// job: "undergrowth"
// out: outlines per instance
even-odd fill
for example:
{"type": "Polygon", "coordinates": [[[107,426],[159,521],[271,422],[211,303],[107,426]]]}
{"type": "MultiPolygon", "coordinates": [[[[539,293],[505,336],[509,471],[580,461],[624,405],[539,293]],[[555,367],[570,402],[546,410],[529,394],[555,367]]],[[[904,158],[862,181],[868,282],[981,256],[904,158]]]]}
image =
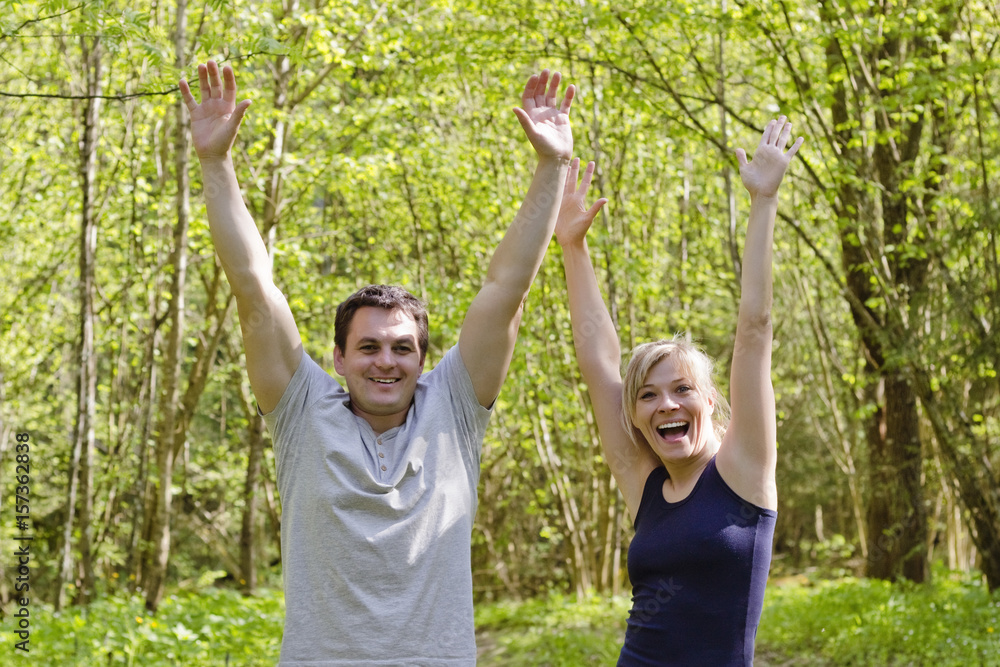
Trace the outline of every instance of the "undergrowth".
{"type": "MultiPolygon", "coordinates": [[[[757,644],[757,667],[811,666],[820,667],[877,665],[882,666],[1000,667],[1000,592],[990,596],[980,579],[939,572],[931,585],[919,585],[847,578],[768,587],[757,644]]],[[[248,599],[233,591],[210,586],[196,591],[176,591],[164,600],[156,616],[146,613],[141,596],[106,596],[85,607],[73,607],[56,614],[46,605],[32,605],[29,653],[13,649],[11,616],[3,620],[10,664],[77,666],[128,665],[151,667],[182,665],[252,666],[277,664],[283,621],[282,592],[267,589],[248,599]]],[[[582,600],[553,593],[548,597],[520,602],[508,601],[477,605],[476,618],[479,666],[577,667],[581,665],[614,665],[623,639],[629,601],[626,597],[608,598],[594,595],[582,600]]]]}

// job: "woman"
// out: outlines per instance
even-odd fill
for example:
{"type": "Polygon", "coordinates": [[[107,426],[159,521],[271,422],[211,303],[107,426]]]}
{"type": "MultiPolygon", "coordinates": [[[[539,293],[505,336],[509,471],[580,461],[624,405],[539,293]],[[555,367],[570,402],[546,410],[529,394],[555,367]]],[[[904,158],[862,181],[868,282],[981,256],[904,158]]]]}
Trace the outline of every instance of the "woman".
{"type": "Polygon", "coordinates": [[[783,116],[769,123],[750,162],[743,149],[736,150],[742,180],[751,197],[742,271],[742,290],[731,369],[731,417],[712,380],[712,361],[692,345],[680,339],[644,344],[635,349],[623,381],[619,373],[620,349],[616,331],[604,305],[587,249],[586,233],[606,198],[587,208],[584,201],[595,166],[590,162],[577,189],[578,159],[571,165],[555,234],[563,252],[577,358],[590,391],[605,454],[637,531],[629,549],[628,566],[634,597],[619,665],[751,665],[768,570],[777,505],[775,399],[770,379],[772,278],[772,245],[778,190],[789,163],[803,142],[801,137],[786,151],[792,127],[783,116]]]}

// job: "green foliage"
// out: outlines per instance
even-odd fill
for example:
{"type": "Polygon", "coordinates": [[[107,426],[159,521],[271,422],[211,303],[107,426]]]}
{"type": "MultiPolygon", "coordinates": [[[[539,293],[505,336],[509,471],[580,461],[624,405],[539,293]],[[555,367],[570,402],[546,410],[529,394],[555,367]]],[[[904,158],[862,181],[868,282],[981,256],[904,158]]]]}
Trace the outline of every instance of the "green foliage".
{"type": "MultiPolygon", "coordinates": [[[[809,665],[820,667],[859,665],[939,665],[951,667],[1000,665],[1000,595],[990,596],[980,580],[939,572],[937,585],[927,586],[860,580],[852,578],[768,587],[757,640],[755,665],[809,665]]],[[[613,664],[622,644],[629,599],[589,597],[581,603],[554,595],[523,602],[502,602],[476,607],[480,664],[513,667],[541,665],[567,667],[585,664],[613,664]]]]}
{"type": "MultiPolygon", "coordinates": [[[[769,586],[757,641],[757,661],[761,666],[789,664],[825,667],[856,665],[935,665],[961,667],[973,665],[1000,666],[1000,595],[989,596],[980,580],[941,572],[933,587],[844,579],[769,586]]],[[[277,660],[284,616],[282,593],[267,588],[249,599],[229,590],[209,587],[169,594],[156,616],[146,614],[141,597],[106,596],[87,606],[54,613],[45,605],[32,607],[31,657],[14,663],[86,666],[98,664],[159,667],[170,665],[273,665],[277,660]]],[[[523,602],[503,601],[476,605],[478,664],[491,667],[575,667],[586,664],[613,664],[621,647],[630,600],[626,597],[587,596],[581,601],[553,593],[523,602]]]]}
{"type": "Polygon", "coordinates": [[[941,572],[933,585],[892,584],[884,581],[848,579],[818,582],[815,586],[769,587],[758,636],[759,651],[764,654],[776,653],[794,659],[794,665],[929,665],[955,667],[970,665],[1000,665],[1000,594],[990,596],[980,578],[971,579],[941,572]]]}
{"type": "Polygon", "coordinates": [[[49,606],[31,607],[32,621],[29,664],[89,667],[93,665],[129,665],[155,667],[177,665],[275,665],[278,659],[284,614],[283,597],[279,591],[263,590],[255,597],[245,597],[231,590],[209,588],[198,592],[178,592],[165,598],[155,617],[146,613],[142,596],[120,597],[104,597],[85,607],[75,607],[55,614],[49,606]]]}
{"type": "Polygon", "coordinates": [[[556,594],[547,597],[520,602],[502,602],[476,607],[477,643],[479,650],[479,665],[574,667],[587,664],[613,664],[617,659],[623,637],[629,601],[624,598],[605,598],[592,595],[581,602],[556,594]]]}
{"type": "MultiPolygon", "coordinates": [[[[511,112],[527,75],[543,66],[558,69],[580,89],[572,112],[577,154],[598,163],[593,192],[611,199],[591,232],[591,250],[624,347],[687,330],[719,359],[720,385],[725,392],[739,290],[735,271],[747,206],[734,165],[733,147],[751,147],[769,116],[786,111],[809,138],[787,178],[775,240],[774,379],[778,402],[780,512],[775,567],[851,570],[861,550],[857,515],[870,491],[865,424],[879,410],[856,323],[844,298],[844,253],[855,249],[867,259],[857,270],[874,287],[867,304],[885,322],[911,322],[886,353],[887,362],[924,368],[949,437],[926,448],[928,486],[949,514],[953,476],[933,452],[951,444],[967,461],[1000,463],[997,364],[1000,131],[994,12],[989,3],[872,3],[764,2],[553,2],[542,8],[522,0],[335,3],[205,2],[188,7],[188,62],[174,63],[172,2],[96,2],[0,2],[0,151],[0,260],[0,433],[30,430],[35,445],[31,512],[39,548],[33,588],[51,599],[61,547],[75,402],[80,191],[81,37],[101,34],[103,91],[128,98],[104,100],[98,167],[98,393],[93,514],[100,543],[95,566],[109,594],[138,569],[157,416],[172,229],[177,210],[173,147],[179,124],[173,87],[197,62],[214,56],[235,66],[241,97],[253,99],[236,147],[236,165],[251,212],[272,241],[275,280],[289,300],[308,351],[331,368],[333,310],[345,295],[366,282],[402,283],[430,304],[432,364],[453,343],[495,246],[527,190],[534,159],[511,112]],[[873,150],[916,147],[895,185],[878,182],[873,150]],[[895,277],[926,260],[928,289],[911,304],[895,277]],[[884,224],[879,216],[884,192],[908,198],[907,219],[884,224]],[[914,46],[894,59],[855,56],[894,40],[914,46]],[[851,113],[838,127],[830,115],[836,92],[846,81],[851,113]],[[815,538],[816,507],[822,507],[826,533],[844,540],[815,538]],[[845,187],[856,189],[859,201],[843,201],[845,187]],[[730,238],[730,189],[737,218],[730,238]]],[[[601,455],[587,393],[574,359],[559,250],[554,244],[526,304],[518,347],[486,437],[473,555],[477,595],[489,600],[558,590],[622,590],[630,524],[601,455]]],[[[230,315],[175,472],[173,581],[224,568],[235,575],[250,414],[244,412],[245,373],[236,315],[230,315]]],[[[218,270],[205,220],[201,171],[192,163],[185,375],[209,329],[208,307],[228,299],[227,286],[210,289],[218,270]]],[[[268,500],[256,549],[262,562],[278,557],[273,457],[268,449],[258,499],[268,500]]],[[[10,494],[9,447],[0,447],[0,484],[10,494]]]]}

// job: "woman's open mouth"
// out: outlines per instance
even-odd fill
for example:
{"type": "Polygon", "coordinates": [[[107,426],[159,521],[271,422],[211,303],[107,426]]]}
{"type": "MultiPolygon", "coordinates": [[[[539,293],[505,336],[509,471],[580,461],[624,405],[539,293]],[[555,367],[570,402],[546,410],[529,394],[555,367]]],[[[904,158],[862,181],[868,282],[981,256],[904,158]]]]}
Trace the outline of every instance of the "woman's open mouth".
{"type": "Polygon", "coordinates": [[[656,430],[659,436],[665,440],[674,440],[682,437],[686,435],[689,429],[689,422],[685,421],[672,421],[657,426],[656,430]]]}

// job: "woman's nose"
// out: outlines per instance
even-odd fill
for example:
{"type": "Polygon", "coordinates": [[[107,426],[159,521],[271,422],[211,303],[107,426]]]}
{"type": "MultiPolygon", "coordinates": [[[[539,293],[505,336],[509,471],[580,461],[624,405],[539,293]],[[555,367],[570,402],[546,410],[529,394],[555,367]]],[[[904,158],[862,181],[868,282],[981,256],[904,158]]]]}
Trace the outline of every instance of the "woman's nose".
{"type": "Polygon", "coordinates": [[[669,412],[677,409],[678,404],[670,394],[664,394],[660,399],[658,407],[658,411],[663,412],[669,412]]]}

